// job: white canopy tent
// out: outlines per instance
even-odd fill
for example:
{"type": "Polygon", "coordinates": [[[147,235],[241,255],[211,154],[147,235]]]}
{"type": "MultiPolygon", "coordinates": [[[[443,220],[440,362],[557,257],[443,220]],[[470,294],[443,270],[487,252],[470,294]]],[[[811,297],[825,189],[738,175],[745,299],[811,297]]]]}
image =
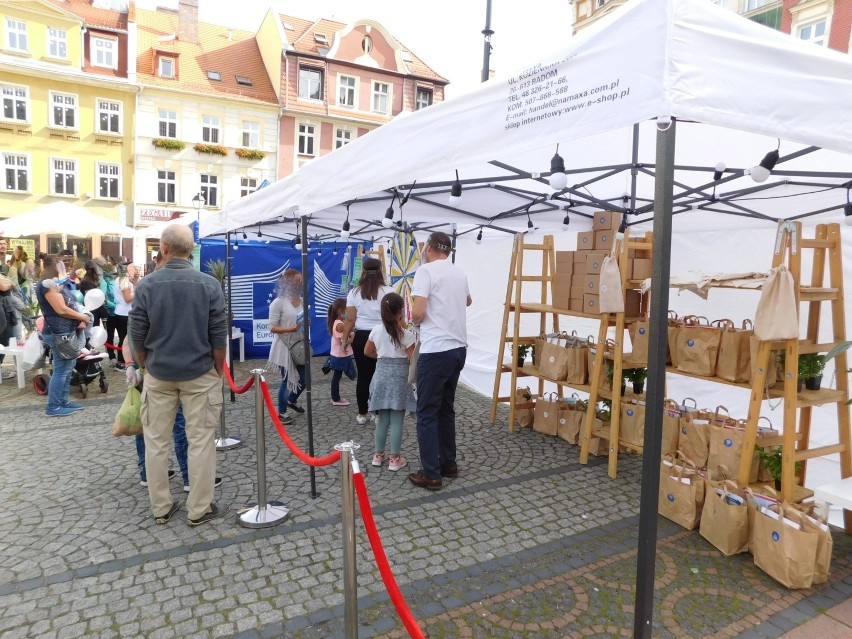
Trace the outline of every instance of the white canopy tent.
{"type": "MultiPolygon", "coordinates": [[[[572,39],[565,50],[503,79],[494,79],[468,94],[401,118],[310,164],[268,188],[233,203],[201,224],[201,236],[217,235],[259,224],[306,216],[316,237],[336,236],[347,218],[353,234],[379,238],[400,227],[421,231],[452,225],[462,234],[459,262],[483,287],[471,286],[475,302],[468,321],[471,344],[466,371],[493,379],[493,358],[503,300],[503,282],[495,287],[494,274],[507,272],[511,241],[490,230],[526,231],[530,223],[542,232],[559,232],[567,216],[572,232],[590,229],[589,213],[603,208],[626,212],[629,225],[645,231],[655,215],[655,247],[680,266],[724,271],[757,257],[751,268],[768,270],[776,219],[803,219],[809,224],[841,220],[852,179],[852,63],[848,57],[774,31],[703,0],[636,0],[572,39]],[[556,189],[549,187],[550,161],[556,149],[566,162],[567,186],[556,189]],[[754,180],[752,168],[776,148],[780,156],[765,181],[754,180]],[[657,133],[672,119],[677,120],[677,144],[671,154],[664,147],[675,136],[657,133]],[[447,200],[456,172],[463,187],[462,199],[451,207],[447,200]],[[395,226],[388,230],[380,224],[390,203],[395,226]],[[485,241],[477,248],[472,231],[484,230],[485,241]],[[477,300],[485,297],[490,313],[477,310],[477,300]],[[489,341],[474,344],[483,332],[489,341]]],[[[659,460],[646,454],[644,471],[636,636],[649,636],[654,571],[646,551],[655,538],[656,481],[659,460]]],[[[744,317],[752,313],[754,302],[726,301],[744,317]]],[[[654,286],[668,279],[668,262],[654,286]]]]}
{"type": "Polygon", "coordinates": [[[59,201],[48,204],[16,217],[0,222],[0,234],[12,237],[21,237],[44,234],[54,234],[78,237],[89,237],[93,235],[116,235],[130,238],[135,234],[133,229],[93,213],[84,208],[68,202],[59,201]]]}

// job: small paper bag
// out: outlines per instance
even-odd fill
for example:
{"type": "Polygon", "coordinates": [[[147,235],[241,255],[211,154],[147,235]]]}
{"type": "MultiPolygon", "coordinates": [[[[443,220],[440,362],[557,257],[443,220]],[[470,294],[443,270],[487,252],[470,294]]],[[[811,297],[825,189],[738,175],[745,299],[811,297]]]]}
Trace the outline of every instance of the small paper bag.
{"type": "Polygon", "coordinates": [[[716,372],[717,376],[728,381],[741,383],[749,381],[750,377],[751,357],[750,352],[750,339],[753,334],[750,320],[744,320],[742,329],[736,329],[730,320],[719,320],[722,331],[718,355],[716,372]]]}
{"type": "Polygon", "coordinates": [[[677,367],[679,371],[705,377],[711,377],[715,375],[716,366],[721,334],[719,329],[708,324],[706,318],[692,316],[685,319],[683,326],[678,330],[676,343],[677,357],[677,367]]]}
{"type": "Polygon", "coordinates": [[[709,432],[710,416],[706,411],[690,410],[685,410],[680,417],[679,451],[682,456],[691,460],[700,468],[706,466],[709,453],[709,432]]]}
{"type": "Polygon", "coordinates": [[[706,493],[699,530],[700,534],[724,555],[729,556],[747,551],[749,544],[749,531],[748,508],[743,490],[733,481],[727,480],[719,482],[708,480],[706,484],[706,493]]]}
{"type": "Polygon", "coordinates": [[[647,319],[641,319],[629,325],[628,329],[632,345],[632,350],[629,356],[630,361],[647,365],[649,337],[649,329],[650,325],[647,319]]]}
{"type": "Polygon", "coordinates": [[[556,381],[560,381],[565,380],[567,370],[568,354],[560,337],[556,337],[555,343],[548,340],[543,344],[541,356],[539,359],[539,370],[542,375],[556,381]]]}
{"type": "Polygon", "coordinates": [[[784,264],[771,269],[770,273],[763,285],[754,320],[754,335],[761,341],[797,339],[799,335],[798,305],[795,296],[795,283],[792,275],[784,264]]]}
{"type": "Polygon", "coordinates": [[[669,454],[673,455],[677,452],[678,448],[680,425],[681,410],[675,401],[668,399],[664,400],[662,426],[662,438],[661,455],[669,454]]]}
{"type": "Polygon", "coordinates": [[[665,457],[660,469],[659,502],[659,513],[669,519],[689,530],[693,530],[700,521],[705,495],[704,480],[694,467],[690,466],[685,460],[669,460],[671,465],[667,464],[665,457]]]}
{"type": "Polygon", "coordinates": [[[558,431],[558,409],[559,399],[556,393],[550,393],[543,396],[536,401],[534,412],[533,430],[547,435],[556,436],[558,431]]]}
{"type": "Polygon", "coordinates": [[[534,419],[534,413],[535,401],[529,387],[518,387],[515,392],[515,419],[519,426],[524,427],[532,427],[534,419]]]}
{"type": "Polygon", "coordinates": [[[638,446],[643,446],[644,442],[645,415],[646,409],[644,402],[622,402],[621,407],[619,427],[619,438],[628,443],[638,446]]]}
{"type": "Polygon", "coordinates": [[[754,563],[771,577],[789,589],[809,588],[813,583],[819,537],[816,531],[803,525],[804,515],[787,504],[759,508],[754,515],[754,531],[751,549],[754,559],[754,563]]]}

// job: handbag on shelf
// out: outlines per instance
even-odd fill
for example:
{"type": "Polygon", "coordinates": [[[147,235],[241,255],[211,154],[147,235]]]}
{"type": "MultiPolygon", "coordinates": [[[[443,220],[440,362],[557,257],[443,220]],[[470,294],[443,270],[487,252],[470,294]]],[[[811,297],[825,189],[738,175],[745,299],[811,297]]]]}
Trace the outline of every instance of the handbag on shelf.
{"type": "Polygon", "coordinates": [[[555,392],[551,392],[544,395],[536,400],[534,412],[533,430],[547,435],[556,436],[558,431],[558,413],[560,401],[558,396],[555,392]]]}
{"type": "Polygon", "coordinates": [[[754,527],[751,548],[755,564],[775,580],[790,589],[810,588],[814,581],[819,536],[816,531],[805,523],[806,515],[787,504],[783,503],[774,505],[759,507],[754,514],[754,527]]]}
{"type": "Polygon", "coordinates": [[[644,446],[644,432],[646,407],[644,402],[620,402],[619,439],[636,446],[644,446]]]}
{"type": "Polygon", "coordinates": [[[706,480],[706,493],[699,528],[700,535],[726,556],[747,552],[749,545],[749,533],[748,506],[743,492],[736,482],[729,480],[717,481],[706,480]]]}
{"type": "Polygon", "coordinates": [[[688,530],[692,530],[699,524],[705,497],[705,481],[693,463],[688,459],[665,456],[660,467],[659,502],[658,513],[688,530]]]}
{"type": "Polygon", "coordinates": [[[557,335],[554,342],[549,339],[543,343],[541,356],[539,362],[539,371],[541,375],[556,381],[564,381],[567,373],[568,354],[567,350],[564,346],[564,339],[561,335],[557,335]]]}
{"type": "Polygon", "coordinates": [[[650,325],[647,319],[643,318],[630,324],[628,328],[632,346],[632,350],[628,357],[631,362],[647,365],[649,340],[649,333],[650,325]]]}
{"type": "Polygon", "coordinates": [[[750,378],[751,360],[750,338],[754,335],[751,320],[745,319],[741,329],[737,329],[731,320],[724,319],[713,323],[719,324],[722,331],[717,362],[716,376],[728,381],[740,383],[748,382],[750,378]]]}
{"type": "Polygon", "coordinates": [[[672,454],[677,453],[679,440],[681,409],[674,400],[666,399],[663,406],[661,455],[672,454]]]}
{"type": "Polygon", "coordinates": [[[588,373],[589,369],[587,361],[588,342],[584,342],[574,334],[567,342],[565,348],[567,352],[567,357],[565,381],[572,384],[586,385],[588,379],[588,373]]]}
{"type": "Polygon", "coordinates": [[[677,334],[676,346],[677,354],[677,369],[682,372],[705,377],[713,377],[715,373],[721,334],[719,328],[711,326],[706,318],[698,316],[688,316],[684,321],[677,334]]]}
{"type": "Polygon", "coordinates": [[[706,466],[709,453],[709,434],[710,414],[695,407],[688,407],[685,401],[690,400],[695,403],[693,398],[685,398],[681,403],[680,431],[678,439],[679,453],[694,462],[698,468],[706,466]]]}
{"type": "Polygon", "coordinates": [[[587,411],[588,402],[580,400],[575,394],[574,399],[570,399],[566,402],[567,410],[559,414],[559,421],[557,431],[557,436],[570,444],[577,444],[579,440],[579,435],[581,427],[587,411]]]}

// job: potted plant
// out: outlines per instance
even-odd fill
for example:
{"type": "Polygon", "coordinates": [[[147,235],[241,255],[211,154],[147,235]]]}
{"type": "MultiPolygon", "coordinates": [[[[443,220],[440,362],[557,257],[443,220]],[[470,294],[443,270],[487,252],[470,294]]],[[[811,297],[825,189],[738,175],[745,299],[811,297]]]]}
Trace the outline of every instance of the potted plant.
{"type": "MultiPolygon", "coordinates": [[[[762,448],[758,447],[757,450],[759,458],[770,475],[773,479],[777,490],[781,490],[782,462],[782,447],[780,444],[777,448],[773,449],[762,448]]],[[[794,471],[797,475],[801,470],[802,466],[802,462],[796,462],[794,471]]]]}
{"type": "Polygon", "coordinates": [[[516,354],[517,365],[519,368],[524,366],[527,355],[533,347],[527,344],[518,344],[516,354]]]}
{"type": "Polygon", "coordinates": [[[799,356],[798,365],[798,376],[800,381],[804,380],[805,387],[809,390],[820,390],[822,376],[825,366],[826,356],[814,353],[812,354],[804,354],[799,356]]]}
{"type": "Polygon", "coordinates": [[[642,394],[644,392],[645,382],[647,375],[647,368],[641,367],[639,368],[635,368],[625,369],[624,374],[625,378],[632,383],[634,393],[638,395],[642,394]]]}

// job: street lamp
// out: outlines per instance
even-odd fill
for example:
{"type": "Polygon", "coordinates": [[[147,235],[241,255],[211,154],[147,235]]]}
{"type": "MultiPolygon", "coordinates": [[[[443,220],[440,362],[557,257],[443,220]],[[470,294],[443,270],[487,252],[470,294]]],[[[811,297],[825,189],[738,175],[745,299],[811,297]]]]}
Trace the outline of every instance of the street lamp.
{"type": "Polygon", "coordinates": [[[199,192],[192,198],[192,202],[195,209],[197,213],[197,219],[200,219],[200,211],[203,205],[206,205],[206,199],[203,192],[199,192]]]}

